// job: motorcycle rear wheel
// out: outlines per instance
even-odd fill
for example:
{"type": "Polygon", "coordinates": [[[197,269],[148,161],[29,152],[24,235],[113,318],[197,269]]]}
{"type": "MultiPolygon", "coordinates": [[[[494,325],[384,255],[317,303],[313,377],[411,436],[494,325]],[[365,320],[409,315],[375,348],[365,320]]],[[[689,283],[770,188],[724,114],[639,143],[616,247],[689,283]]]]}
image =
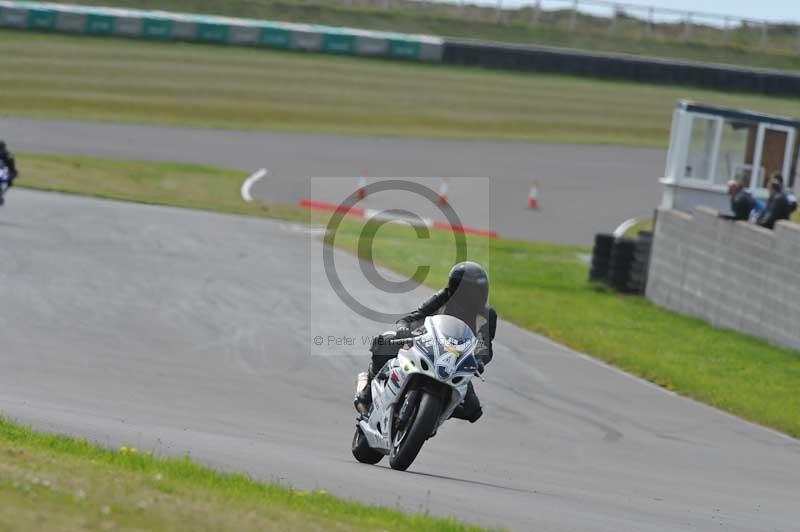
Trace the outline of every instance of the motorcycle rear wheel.
{"type": "Polygon", "coordinates": [[[376,464],[382,460],[384,454],[370,448],[365,437],[362,432],[360,427],[356,427],[352,445],[352,452],[357,461],[363,463],[372,465],[376,464]]]}
{"type": "Polygon", "coordinates": [[[412,464],[425,442],[431,435],[436,428],[442,411],[442,400],[438,397],[424,391],[415,414],[408,421],[410,426],[402,432],[402,439],[398,442],[394,435],[390,455],[390,465],[393,469],[404,471],[412,464]]]}

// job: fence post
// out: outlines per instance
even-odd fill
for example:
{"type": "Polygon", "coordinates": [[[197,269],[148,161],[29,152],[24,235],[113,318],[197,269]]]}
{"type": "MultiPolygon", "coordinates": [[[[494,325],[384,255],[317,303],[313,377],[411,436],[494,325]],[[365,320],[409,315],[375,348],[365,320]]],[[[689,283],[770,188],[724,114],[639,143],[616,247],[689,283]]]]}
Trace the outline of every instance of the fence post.
{"type": "Polygon", "coordinates": [[[762,21],[761,27],[760,44],[760,49],[762,50],[766,49],[767,43],[767,36],[768,28],[767,23],[766,21],[762,21]]]}
{"type": "Polygon", "coordinates": [[[684,24],[684,38],[685,40],[689,40],[691,36],[692,17],[692,13],[691,12],[687,12],[686,17],[684,24]]]}
{"type": "Polygon", "coordinates": [[[654,29],[654,18],[655,10],[653,6],[648,7],[648,18],[645,27],[646,28],[645,32],[647,36],[652,36],[654,29]]]}
{"type": "Polygon", "coordinates": [[[533,8],[532,15],[532,22],[535,24],[539,22],[541,14],[541,0],[537,0],[533,8]]]}
{"type": "Polygon", "coordinates": [[[729,15],[724,17],[723,34],[723,44],[728,45],[730,41],[732,29],[730,25],[730,19],[729,15]]]}
{"type": "Polygon", "coordinates": [[[496,22],[501,22],[502,18],[502,1],[504,0],[497,0],[496,9],[496,22]]]}
{"type": "Polygon", "coordinates": [[[618,14],[621,8],[619,4],[615,4],[613,8],[613,12],[611,17],[610,24],[608,30],[609,33],[613,33],[617,23],[618,18],[618,14]]]}
{"type": "Polygon", "coordinates": [[[798,25],[797,30],[796,46],[795,46],[797,51],[800,52],[800,25],[798,25]]]}
{"type": "Polygon", "coordinates": [[[573,0],[573,6],[570,18],[569,27],[570,32],[574,31],[576,27],[577,23],[577,19],[578,9],[579,0],[573,0]]]}

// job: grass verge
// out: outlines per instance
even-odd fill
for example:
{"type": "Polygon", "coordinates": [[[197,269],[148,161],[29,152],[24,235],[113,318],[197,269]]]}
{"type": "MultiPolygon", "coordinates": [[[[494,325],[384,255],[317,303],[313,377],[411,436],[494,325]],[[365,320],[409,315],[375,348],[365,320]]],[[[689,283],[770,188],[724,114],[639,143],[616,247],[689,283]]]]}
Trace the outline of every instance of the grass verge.
{"type": "Polygon", "coordinates": [[[240,186],[247,176],[245,172],[193,164],[175,163],[156,163],[42,154],[18,153],[16,158],[23,175],[17,182],[20,187],[59,192],[64,192],[120,200],[182,207],[246,215],[265,216],[286,220],[309,221],[309,213],[297,207],[244,202],[240,195],[240,186]]]}
{"type": "Polygon", "coordinates": [[[567,9],[543,12],[535,23],[531,9],[508,10],[499,21],[493,5],[478,6],[467,3],[426,3],[392,0],[391,6],[370,0],[334,0],[303,2],[285,0],[144,0],[57,0],[61,3],[144,8],[254,18],[436,35],[506,42],[566,46],[595,51],[602,50],[713,62],[720,62],[800,70],[800,57],[795,53],[796,37],[792,27],[787,25],[773,25],[768,29],[770,50],[760,50],[760,28],[738,28],[727,34],[712,26],[694,25],[691,38],[686,38],[682,23],[656,23],[649,32],[642,22],[623,16],[611,28],[609,19],[580,14],[576,31],[569,31],[571,13],[567,9]]]}
{"type": "Polygon", "coordinates": [[[518,73],[263,50],[28,33],[0,30],[2,114],[17,116],[244,129],[262,129],[368,135],[411,136],[664,146],[667,141],[674,102],[681,98],[784,115],[800,115],[800,100],[705,91],[686,87],[658,86],[529,73],[518,73]]]}
{"type": "MultiPolygon", "coordinates": [[[[488,265],[492,282],[491,300],[501,318],[541,334],[581,352],[589,354],[664,387],[761,424],[775,428],[796,437],[800,437],[800,353],[772,345],[762,340],[729,330],[715,328],[703,321],[657,307],[643,297],[622,295],[588,282],[588,265],[578,257],[589,249],[563,245],[468,237],[469,258],[488,265]]],[[[437,288],[445,285],[454,254],[443,250],[454,249],[452,235],[435,231],[429,240],[418,240],[411,228],[386,225],[373,240],[375,262],[411,277],[419,264],[432,265],[426,284],[437,288]]],[[[361,224],[343,226],[335,238],[335,244],[357,254],[361,224]]],[[[502,329],[497,333],[502,340],[502,329]]]]}
{"type": "Polygon", "coordinates": [[[336,498],[323,491],[297,491],[285,486],[257,482],[242,475],[220,473],[196,463],[187,457],[176,459],[158,457],[127,447],[114,451],[69,437],[39,433],[0,417],[0,529],[19,531],[64,530],[153,530],[165,531],[205,530],[314,531],[333,530],[350,531],[373,530],[401,531],[412,530],[446,532],[482,530],[449,520],[434,519],[424,515],[407,515],[397,511],[348,502],[336,498]]]}
{"type": "MultiPolygon", "coordinates": [[[[589,266],[578,258],[589,250],[579,247],[467,236],[469,258],[488,265],[492,278],[492,301],[502,318],[643,377],[662,386],[800,438],[800,354],[733,331],[713,328],[708,323],[660,308],[641,297],[620,295],[587,282],[589,266]]],[[[190,168],[180,176],[180,190],[196,195],[193,207],[243,214],[270,215],[274,212],[249,206],[236,199],[241,174],[195,166],[107,161],[92,159],[25,155],[19,159],[25,163],[25,176],[18,183],[54,190],[102,195],[111,190],[109,197],[186,206],[174,187],[157,185],[178,180],[173,169],[190,168]],[[131,168],[147,168],[147,186],[131,186],[131,168]],[[44,166],[26,166],[37,161],[44,166]],[[112,191],[124,189],[124,194],[112,191]]],[[[410,276],[421,263],[432,265],[427,282],[433,287],[442,286],[454,259],[452,234],[434,231],[429,240],[419,240],[410,227],[385,225],[374,235],[374,261],[410,276]]],[[[352,220],[342,223],[333,243],[355,253],[363,224],[352,220]]]]}

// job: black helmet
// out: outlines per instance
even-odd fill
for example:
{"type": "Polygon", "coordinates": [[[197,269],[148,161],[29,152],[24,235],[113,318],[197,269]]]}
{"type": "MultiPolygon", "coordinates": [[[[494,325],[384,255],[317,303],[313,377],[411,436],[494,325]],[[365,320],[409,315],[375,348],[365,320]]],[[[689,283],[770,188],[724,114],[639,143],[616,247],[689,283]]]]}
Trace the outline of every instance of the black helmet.
{"type": "Polygon", "coordinates": [[[467,261],[456,264],[450,271],[448,278],[448,292],[451,298],[463,304],[476,309],[484,307],[487,303],[489,290],[489,281],[488,274],[482,266],[474,262],[467,261]]]}

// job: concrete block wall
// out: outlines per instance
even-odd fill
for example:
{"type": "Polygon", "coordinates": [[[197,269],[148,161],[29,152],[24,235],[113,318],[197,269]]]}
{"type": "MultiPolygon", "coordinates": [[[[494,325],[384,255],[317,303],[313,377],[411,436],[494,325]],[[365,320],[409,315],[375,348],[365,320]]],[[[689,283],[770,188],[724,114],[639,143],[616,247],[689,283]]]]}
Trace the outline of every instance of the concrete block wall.
{"type": "Polygon", "coordinates": [[[745,222],[733,222],[717,218],[717,211],[701,207],[689,213],[663,209],[658,211],[646,295],[648,299],[661,306],[706,320],[714,326],[728,328],[765,339],[776,344],[800,350],[800,225],[780,221],[773,232],[745,222]]]}

